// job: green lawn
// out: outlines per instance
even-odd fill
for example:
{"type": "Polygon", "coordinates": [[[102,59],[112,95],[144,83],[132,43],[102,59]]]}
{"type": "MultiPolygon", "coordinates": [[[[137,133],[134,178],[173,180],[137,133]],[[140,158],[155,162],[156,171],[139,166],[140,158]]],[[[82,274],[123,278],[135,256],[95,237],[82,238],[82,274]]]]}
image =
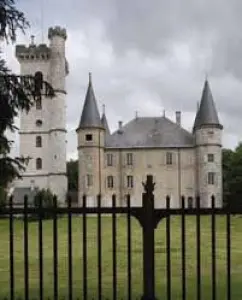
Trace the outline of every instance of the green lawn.
{"type": "MultiPolygon", "coordinates": [[[[232,300],[242,300],[242,218],[233,217],[231,222],[232,240],[232,300]]],[[[179,217],[172,217],[171,222],[171,253],[172,275],[172,299],[181,299],[181,221],[179,217]]],[[[202,282],[202,299],[211,300],[211,222],[209,217],[201,217],[201,224],[202,231],[201,240],[202,282]]],[[[112,218],[105,216],[102,220],[103,293],[104,299],[112,299],[112,218]]],[[[127,250],[126,217],[117,217],[117,231],[118,237],[117,241],[118,299],[127,299],[127,250]]],[[[196,229],[194,217],[186,217],[187,253],[186,251],[187,273],[187,299],[192,300],[196,299],[196,229]]],[[[166,300],[166,224],[164,219],[156,230],[156,288],[158,299],[166,300]]],[[[221,300],[226,299],[226,228],[225,217],[217,217],[217,253],[216,257],[217,265],[217,299],[221,300]]],[[[142,231],[137,221],[132,219],[132,291],[134,298],[138,298],[142,293],[142,231]]],[[[88,295],[90,299],[97,299],[97,246],[96,242],[97,218],[89,217],[87,222],[88,228],[88,295]]],[[[82,217],[74,217],[73,222],[73,288],[75,297],[82,298],[82,217]]],[[[58,220],[59,249],[58,253],[59,259],[59,291],[60,297],[67,297],[68,275],[67,228],[67,219],[62,218],[58,220]]],[[[9,297],[9,236],[7,220],[0,220],[0,235],[1,239],[0,256],[0,298],[9,297]]],[[[45,297],[53,297],[53,263],[52,221],[44,221],[44,289],[45,297]]],[[[15,263],[16,295],[24,297],[23,240],[23,222],[16,219],[14,225],[15,233],[14,241],[15,255],[15,263]]],[[[36,299],[38,294],[38,224],[31,222],[29,226],[29,239],[30,289],[31,297],[36,299]]]]}

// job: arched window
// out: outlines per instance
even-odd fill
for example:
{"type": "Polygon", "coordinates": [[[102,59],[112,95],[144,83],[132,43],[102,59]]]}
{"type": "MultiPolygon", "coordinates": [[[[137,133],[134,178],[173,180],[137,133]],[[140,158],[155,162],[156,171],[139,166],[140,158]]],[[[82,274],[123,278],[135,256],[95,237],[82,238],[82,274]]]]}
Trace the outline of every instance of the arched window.
{"type": "Polygon", "coordinates": [[[42,72],[38,71],[37,71],[34,76],[35,86],[35,91],[37,91],[37,92],[41,90],[42,90],[43,86],[43,76],[42,72]]]}
{"type": "Polygon", "coordinates": [[[38,170],[42,169],[42,159],[41,158],[37,158],[36,161],[36,169],[38,170]]]}
{"type": "Polygon", "coordinates": [[[42,102],[41,97],[37,97],[36,102],[36,108],[37,110],[41,110],[42,108],[42,102]]]}
{"type": "Polygon", "coordinates": [[[36,139],[36,147],[42,147],[42,137],[41,136],[37,136],[36,139]]]}

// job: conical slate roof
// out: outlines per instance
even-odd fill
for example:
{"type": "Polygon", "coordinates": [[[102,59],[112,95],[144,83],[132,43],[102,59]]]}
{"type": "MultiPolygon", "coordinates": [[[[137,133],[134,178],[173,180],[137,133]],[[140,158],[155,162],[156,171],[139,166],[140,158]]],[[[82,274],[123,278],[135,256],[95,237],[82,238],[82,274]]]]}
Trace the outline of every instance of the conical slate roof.
{"type": "Polygon", "coordinates": [[[217,111],[215,105],[213,98],[208,81],[206,79],[204,86],[201,100],[199,108],[197,112],[195,120],[193,130],[197,129],[204,125],[214,125],[219,127],[222,128],[222,126],[219,122],[217,111]]]}
{"type": "Polygon", "coordinates": [[[102,127],[102,126],[96,100],[92,84],[91,75],[89,72],[89,83],[85,99],[82,113],[80,121],[78,128],[93,127],[102,127]]]}
{"type": "Polygon", "coordinates": [[[102,116],[101,121],[102,125],[104,128],[107,135],[110,135],[110,131],[107,120],[105,113],[103,113],[102,116]]]}

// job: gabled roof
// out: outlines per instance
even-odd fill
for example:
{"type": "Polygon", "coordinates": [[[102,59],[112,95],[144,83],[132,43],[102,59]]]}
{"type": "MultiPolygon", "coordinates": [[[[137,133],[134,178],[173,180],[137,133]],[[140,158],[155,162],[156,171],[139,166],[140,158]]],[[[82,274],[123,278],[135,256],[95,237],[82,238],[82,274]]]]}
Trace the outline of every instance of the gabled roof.
{"type": "Polygon", "coordinates": [[[87,91],[84,103],[81,117],[80,122],[78,128],[97,127],[102,127],[102,126],[96,100],[92,84],[91,75],[89,72],[89,82],[87,91]]]}
{"type": "Polygon", "coordinates": [[[199,108],[197,112],[194,124],[194,128],[193,129],[195,130],[199,128],[204,125],[210,125],[217,126],[221,128],[222,128],[222,126],[219,122],[217,111],[215,105],[211,91],[208,81],[206,79],[204,86],[202,94],[202,96],[199,108]]]}
{"type": "Polygon", "coordinates": [[[174,147],[178,148],[183,147],[194,147],[194,136],[190,133],[165,117],[139,117],[130,121],[130,122],[123,126],[122,131],[118,130],[111,135],[106,139],[106,147],[109,148],[163,148],[174,147]]]}

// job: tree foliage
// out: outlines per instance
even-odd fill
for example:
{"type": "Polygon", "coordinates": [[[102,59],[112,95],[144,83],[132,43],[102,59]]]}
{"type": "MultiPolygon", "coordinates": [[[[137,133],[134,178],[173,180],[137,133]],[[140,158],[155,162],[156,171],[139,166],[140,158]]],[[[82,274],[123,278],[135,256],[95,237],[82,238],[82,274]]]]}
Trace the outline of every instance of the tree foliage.
{"type": "MultiPolygon", "coordinates": [[[[55,204],[54,203],[54,196],[50,190],[48,189],[40,189],[36,194],[34,198],[34,207],[37,208],[43,207],[44,208],[53,208],[55,204]]],[[[44,219],[48,219],[53,217],[53,213],[44,211],[42,214],[42,218],[44,219]]],[[[35,217],[38,218],[38,216],[35,217]]]]}
{"type": "Polygon", "coordinates": [[[71,160],[67,162],[67,170],[68,186],[68,190],[71,191],[77,191],[78,189],[78,160],[71,160]]]}

